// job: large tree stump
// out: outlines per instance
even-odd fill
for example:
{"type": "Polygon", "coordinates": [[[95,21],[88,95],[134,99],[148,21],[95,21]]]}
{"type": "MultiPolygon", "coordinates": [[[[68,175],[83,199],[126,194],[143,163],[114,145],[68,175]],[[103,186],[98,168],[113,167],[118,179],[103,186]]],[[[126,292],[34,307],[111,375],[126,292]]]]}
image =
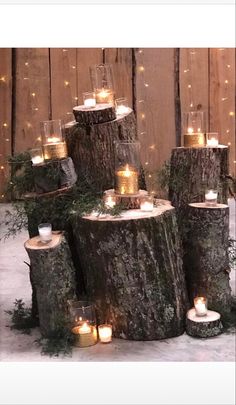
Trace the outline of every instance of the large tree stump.
{"type": "Polygon", "coordinates": [[[61,189],[65,187],[71,187],[76,183],[77,179],[72,159],[69,157],[61,160],[44,162],[38,165],[34,165],[32,166],[34,177],[35,190],[38,194],[51,192],[57,190],[61,189]]]}
{"type": "Polygon", "coordinates": [[[208,300],[208,305],[210,309],[218,311],[223,316],[227,317],[230,313],[231,307],[231,291],[229,283],[229,274],[230,270],[229,265],[228,249],[229,229],[229,207],[223,204],[219,204],[215,207],[206,206],[205,203],[195,203],[189,204],[188,213],[188,229],[184,241],[184,266],[186,274],[189,298],[192,303],[195,296],[205,296],[208,300]]]}
{"type": "Polygon", "coordinates": [[[174,209],[169,203],[155,208],[153,212],[145,213],[135,210],[126,211],[119,217],[108,216],[100,218],[92,215],[81,218],[75,215],[73,222],[73,228],[77,241],[77,246],[86,280],[86,286],[89,299],[95,303],[99,323],[107,322],[112,323],[115,336],[127,339],[138,340],[154,340],[177,336],[183,333],[187,306],[187,296],[184,276],[182,266],[182,258],[176,218],[174,209]]]}
{"type": "Polygon", "coordinates": [[[25,248],[29,256],[31,263],[31,274],[33,283],[35,287],[38,307],[40,328],[43,336],[48,336],[59,327],[66,326],[68,321],[67,310],[67,300],[72,299],[76,299],[75,289],[76,285],[75,278],[75,270],[72,261],[70,250],[66,240],[62,233],[53,233],[53,237],[51,242],[47,244],[41,243],[39,236],[29,239],[25,244],[25,248]]]}
{"type": "Polygon", "coordinates": [[[186,319],[186,333],[192,337],[207,338],[216,336],[222,333],[223,327],[221,322],[221,318],[220,314],[214,311],[208,311],[206,316],[200,317],[196,316],[195,309],[193,308],[188,311],[186,319]]]}
{"type": "Polygon", "coordinates": [[[173,206],[177,208],[185,208],[188,203],[193,202],[199,202],[204,201],[204,197],[205,189],[217,189],[219,193],[219,202],[227,203],[228,189],[226,178],[228,174],[228,146],[220,146],[216,148],[207,147],[193,148],[186,148],[182,147],[174,148],[172,151],[170,167],[169,198],[173,206]]]}
{"type": "Polygon", "coordinates": [[[87,108],[83,105],[77,106],[73,108],[73,112],[76,120],[80,125],[92,125],[111,121],[115,119],[116,119],[116,114],[114,106],[110,104],[98,104],[93,108],[87,108]]]}
{"type": "MultiPolygon", "coordinates": [[[[117,141],[133,141],[137,140],[136,121],[133,111],[130,109],[129,113],[117,117],[115,120],[95,125],[85,126],[78,123],[73,126],[69,125],[66,131],[66,140],[69,154],[74,162],[75,168],[79,178],[87,176],[93,184],[93,191],[102,192],[107,189],[115,187],[115,152],[114,143],[117,141]]],[[[145,188],[145,182],[143,174],[140,178],[139,188],[145,188]]]]}

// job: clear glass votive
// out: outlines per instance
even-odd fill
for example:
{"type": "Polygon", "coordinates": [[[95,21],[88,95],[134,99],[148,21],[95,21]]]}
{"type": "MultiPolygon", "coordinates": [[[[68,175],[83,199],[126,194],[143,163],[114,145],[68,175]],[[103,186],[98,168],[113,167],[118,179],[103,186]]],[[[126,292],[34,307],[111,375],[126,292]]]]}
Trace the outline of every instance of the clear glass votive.
{"type": "Polygon", "coordinates": [[[207,133],[206,136],[207,146],[210,147],[217,147],[219,144],[219,134],[216,132],[210,132],[212,133],[207,133]]]}
{"type": "Polygon", "coordinates": [[[116,194],[115,196],[114,192],[105,191],[104,194],[103,199],[104,203],[107,208],[114,208],[116,204],[116,194]]]}
{"type": "Polygon", "coordinates": [[[44,243],[49,243],[52,239],[52,225],[49,223],[42,223],[38,225],[38,229],[41,242],[44,243]]]}
{"type": "Polygon", "coordinates": [[[99,338],[101,343],[110,343],[112,340],[112,326],[109,324],[101,324],[103,325],[99,325],[98,328],[99,338]]]}
{"type": "Polygon", "coordinates": [[[94,108],[96,105],[96,97],[94,92],[84,92],[83,94],[83,98],[84,106],[89,109],[90,108],[94,108]]]}
{"type": "Polygon", "coordinates": [[[153,195],[149,194],[145,195],[140,198],[140,210],[144,212],[152,212],[154,208],[154,199],[153,195]]]}
{"type": "Polygon", "coordinates": [[[207,299],[204,297],[195,297],[194,300],[194,305],[197,317],[198,316],[206,316],[207,314],[207,299]]]}
{"type": "Polygon", "coordinates": [[[209,189],[211,190],[206,190],[205,195],[205,204],[208,206],[216,206],[217,204],[217,200],[218,194],[217,190],[209,189]]]}
{"type": "Polygon", "coordinates": [[[37,165],[43,163],[44,161],[43,153],[42,148],[34,148],[36,149],[31,149],[30,152],[31,160],[33,164],[33,165],[37,165]]]}
{"type": "Polygon", "coordinates": [[[122,115],[128,113],[129,109],[128,104],[128,102],[126,98],[119,98],[115,100],[116,114],[118,115],[122,115]]]}

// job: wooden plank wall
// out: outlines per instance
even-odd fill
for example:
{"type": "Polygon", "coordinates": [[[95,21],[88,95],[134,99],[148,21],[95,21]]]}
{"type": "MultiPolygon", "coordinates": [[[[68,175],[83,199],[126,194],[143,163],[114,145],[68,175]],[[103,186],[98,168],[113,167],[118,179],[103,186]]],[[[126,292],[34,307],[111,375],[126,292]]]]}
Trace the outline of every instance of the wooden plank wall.
{"type": "Polygon", "coordinates": [[[61,118],[69,122],[72,118],[72,107],[82,102],[82,93],[91,89],[89,70],[90,65],[104,62],[113,64],[116,97],[127,97],[129,105],[133,107],[137,115],[138,134],[141,144],[141,158],[149,176],[149,189],[154,187],[151,173],[162,166],[163,162],[170,157],[171,148],[177,145],[181,113],[196,108],[206,111],[206,131],[219,131],[221,142],[230,146],[230,171],[235,174],[235,49],[220,48],[214,49],[204,48],[200,49],[148,48],[137,49],[125,48],[82,48],[78,49],[64,48],[21,48],[19,49],[0,49],[0,197],[4,198],[4,183],[9,174],[7,163],[7,156],[37,145],[40,141],[39,121],[48,119],[61,118]]]}

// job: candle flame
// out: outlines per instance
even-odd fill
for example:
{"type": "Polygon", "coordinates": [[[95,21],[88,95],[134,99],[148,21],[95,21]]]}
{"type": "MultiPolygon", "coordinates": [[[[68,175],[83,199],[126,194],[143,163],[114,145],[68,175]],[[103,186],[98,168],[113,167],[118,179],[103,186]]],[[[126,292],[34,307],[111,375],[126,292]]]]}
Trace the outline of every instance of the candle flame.
{"type": "Polygon", "coordinates": [[[125,177],[130,177],[131,176],[131,172],[128,164],[126,164],[124,174],[125,177]]]}
{"type": "Polygon", "coordinates": [[[60,139],[58,137],[54,136],[50,137],[46,140],[51,143],[56,143],[60,141],[60,139]]]}
{"type": "Polygon", "coordinates": [[[193,129],[192,127],[189,127],[187,131],[189,133],[187,134],[192,134],[194,130],[193,129]]]}
{"type": "Polygon", "coordinates": [[[80,328],[80,332],[83,333],[90,333],[91,331],[91,327],[86,323],[88,322],[84,322],[80,328]]]}

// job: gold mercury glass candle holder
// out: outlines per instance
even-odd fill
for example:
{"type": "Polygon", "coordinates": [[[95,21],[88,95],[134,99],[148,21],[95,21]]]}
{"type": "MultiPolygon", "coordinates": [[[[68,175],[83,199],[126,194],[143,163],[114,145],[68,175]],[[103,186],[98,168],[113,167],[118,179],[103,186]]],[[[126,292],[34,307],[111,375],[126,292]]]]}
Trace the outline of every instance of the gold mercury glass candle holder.
{"type": "Polygon", "coordinates": [[[97,332],[95,311],[94,306],[90,302],[84,301],[68,301],[69,309],[72,326],[71,327],[71,331],[75,338],[74,342],[75,346],[82,348],[91,346],[97,344],[97,332]]]}
{"type": "Polygon", "coordinates": [[[201,317],[202,316],[206,316],[207,314],[207,299],[204,297],[195,297],[194,300],[194,305],[196,313],[196,315],[201,317]]]}
{"type": "Polygon", "coordinates": [[[208,206],[216,206],[217,204],[217,200],[218,194],[217,190],[215,190],[209,189],[211,190],[206,190],[205,193],[205,205],[208,206]]]}
{"type": "Polygon", "coordinates": [[[216,132],[210,132],[212,133],[207,133],[206,136],[207,146],[210,147],[218,147],[219,143],[219,134],[216,132]]]}
{"type": "Polygon", "coordinates": [[[122,195],[134,195],[138,194],[139,190],[139,169],[140,165],[139,152],[140,145],[139,142],[116,142],[115,145],[115,193],[122,195]]]}
{"type": "Polygon", "coordinates": [[[44,160],[53,160],[62,159],[67,157],[67,147],[65,142],[63,138],[62,121],[60,120],[52,120],[48,121],[44,121],[40,123],[41,127],[41,131],[43,147],[44,160]]]}
{"type": "Polygon", "coordinates": [[[183,125],[184,143],[184,147],[204,147],[205,145],[205,140],[204,119],[204,112],[202,111],[193,111],[185,113],[184,112],[183,121],[183,125]]]}

